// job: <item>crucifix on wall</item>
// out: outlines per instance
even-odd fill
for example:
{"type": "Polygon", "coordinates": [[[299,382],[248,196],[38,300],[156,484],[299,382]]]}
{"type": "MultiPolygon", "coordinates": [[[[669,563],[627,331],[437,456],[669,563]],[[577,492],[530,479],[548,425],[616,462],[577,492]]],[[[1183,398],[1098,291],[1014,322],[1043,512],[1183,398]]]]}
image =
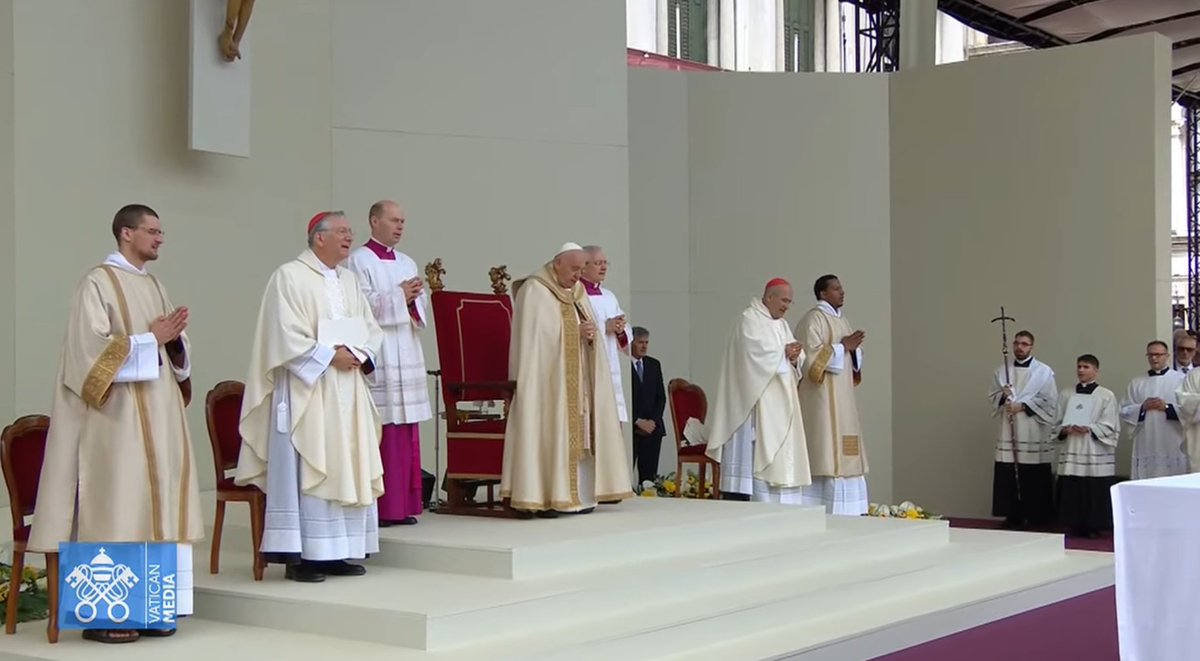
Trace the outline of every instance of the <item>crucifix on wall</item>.
{"type": "Polygon", "coordinates": [[[190,0],[189,136],[188,143],[192,150],[245,158],[250,157],[251,115],[251,75],[253,67],[253,37],[247,30],[255,0],[190,0]]]}
{"type": "Polygon", "coordinates": [[[253,8],[255,0],[227,0],[225,21],[224,28],[218,38],[218,44],[221,54],[225,61],[230,62],[241,58],[239,47],[246,30],[253,8]]]}

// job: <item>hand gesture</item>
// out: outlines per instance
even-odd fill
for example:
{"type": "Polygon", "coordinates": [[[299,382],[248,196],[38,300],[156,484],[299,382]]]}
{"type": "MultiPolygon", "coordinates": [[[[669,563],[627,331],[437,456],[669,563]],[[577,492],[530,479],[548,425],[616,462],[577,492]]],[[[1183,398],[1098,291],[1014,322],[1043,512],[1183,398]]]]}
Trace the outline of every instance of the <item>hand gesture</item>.
{"type": "Polygon", "coordinates": [[[414,277],[400,283],[400,287],[405,294],[406,304],[411,303],[419,296],[423,289],[423,284],[420,277],[414,277]]]}
{"type": "Polygon", "coordinates": [[[623,333],[626,325],[625,316],[621,315],[610,319],[606,322],[606,334],[610,334],[615,335],[623,333]]]}
{"type": "Polygon", "coordinates": [[[349,371],[361,368],[361,363],[353,353],[345,345],[340,345],[336,347],[334,357],[330,363],[337,369],[343,371],[349,371]]]}
{"type": "Polygon", "coordinates": [[[648,435],[654,432],[656,425],[654,421],[645,419],[640,419],[635,422],[635,427],[644,435],[648,435]]]}
{"type": "Polygon", "coordinates": [[[795,362],[800,355],[803,346],[798,342],[791,342],[785,346],[785,353],[786,359],[790,362],[795,362]]]}
{"type": "Polygon", "coordinates": [[[171,313],[157,318],[150,325],[150,330],[154,335],[159,346],[164,345],[178,338],[187,327],[189,315],[186,307],[180,307],[171,313]]]}
{"type": "Polygon", "coordinates": [[[1006,399],[1013,399],[1014,393],[1011,387],[1007,385],[1003,387],[1003,394],[1006,399]]]}
{"type": "Polygon", "coordinates": [[[861,345],[865,338],[865,331],[858,330],[845,337],[840,341],[847,351],[856,351],[861,345]]]}
{"type": "Polygon", "coordinates": [[[1153,397],[1145,400],[1143,404],[1143,410],[1145,411],[1158,410],[1165,411],[1167,407],[1165,402],[1161,398],[1153,397]]]}
{"type": "Polygon", "coordinates": [[[1024,411],[1024,405],[1020,403],[1013,402],[1009,402],[1006,406],[1006,410],[1011,414],[1015,414],[1024,411]]]}
{"type": "Polygon", "coordinates": [[[581,337],[589,341],[594,339],[596,331],[596,325],[593,321],[580,322],[579,329],[581,337]]]}

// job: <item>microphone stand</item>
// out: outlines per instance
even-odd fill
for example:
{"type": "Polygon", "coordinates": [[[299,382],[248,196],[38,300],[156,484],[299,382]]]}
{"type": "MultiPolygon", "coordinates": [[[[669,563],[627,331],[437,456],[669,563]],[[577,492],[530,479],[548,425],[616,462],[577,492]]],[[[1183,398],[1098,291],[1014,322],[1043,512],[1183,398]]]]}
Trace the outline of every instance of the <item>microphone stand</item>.
{"type": "Polygon", "coordinates": [[[428,370],[426,375],[435,377],[435,393],[434,400],[435,414],[433,419],[435,426],[435,479],[428,510],[436,513],[441,503],[439,484],[441,479],[440,460],[440,405],[441,399],[440,378],[443,373],[439,370],[428,370]]]}

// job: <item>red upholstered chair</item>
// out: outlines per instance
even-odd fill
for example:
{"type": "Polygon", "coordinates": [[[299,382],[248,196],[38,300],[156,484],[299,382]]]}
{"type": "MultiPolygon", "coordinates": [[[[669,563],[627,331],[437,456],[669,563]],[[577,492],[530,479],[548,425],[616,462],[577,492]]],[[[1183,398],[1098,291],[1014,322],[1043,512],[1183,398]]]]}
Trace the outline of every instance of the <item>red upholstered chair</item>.
{"type": "Polygon", "coordinates": [[[223,381],[208,392],[206,399],[206,422],[213,454],[216,477],[216,507],[211,544],[210,573],[219,574],[219,561],[226,502],[247,502],[250,508],[251,530],[254,556],[253,567],[254,580],[262,581],[265,567],[260,549],[263,535],[265,512],[265,494],[254,486],[238,486],[225,474],[236,467],[242,441],[239,430],[244,384],[237,381],[223,381]]]}
{"type": "Polygon", "coordinates": [[[706,421],[707,409],[707,398],[702,388],[683,379],[677,378],[668,382],[668,396],[676,442],[677,454],[677,464],[676,479],[681,495],[685,484],[683,469],[685,464],[697,464],[701,495],[703,493],[708,466],[713,468],[713,491],[712,498],[717,499],[720,495],[720,463],[708,457],[705,453],[706,446],[701,445],[685,446],[683,433],[688,419],[695,418],[702,423],[706,421]]]}
{"type": "MultiPolygon", "coordinates": [[[[28,415],[18,419],[4,429],[0,437],[0,459],[8,492],[13,523],[13,553],[12,574],[6,606],[5,628],[7,634],[15,634],[21,578],[24,567],[24,559],[31,528],[25,518],[34,514],[50,419],[43,415],[28,415]]],[[[58,553],[46,553],[50,614],[47,633],[49,642],[57,643],[58,565],[58,553]]]]}
{"type": "Polygon", "coordinates": [[[452,291],[440,289],[440,280],[431,283],[431,301],[442,379],[442,395],[445,406],[447,427],[447,463],[444,484],[448,502],[438,509],[438,513],[489,516],[511,516],[512,512],[497,499],[494,490],[501,478],[506,418],[498,415],[462,410],[459,405],[477,402],[503,402],[505,417],[515,389],[515,383],[509,379],[509,348],[514,305],[502,282],[507,276],[496,276],[497,269],[493,269],[493,293],[452,291]],[[480,485],[487,488],[487,501],[477,503],[471,496],[480,485]]]}

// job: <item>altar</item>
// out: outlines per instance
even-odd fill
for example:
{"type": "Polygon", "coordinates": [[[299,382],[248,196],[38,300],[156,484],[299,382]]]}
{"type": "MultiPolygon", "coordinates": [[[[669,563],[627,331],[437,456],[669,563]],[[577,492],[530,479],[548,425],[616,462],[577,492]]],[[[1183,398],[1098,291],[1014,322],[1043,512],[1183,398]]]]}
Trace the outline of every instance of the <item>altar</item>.
{"type": "Polygon", "coordinates": [[[1200,473],[1179,476],[1124,482],[1112,487],[1118,628],[1121,658],[1127,661],[1151,661],[1193,658],[1200,643],[1200,627],[1196,627],[1196,614],[1200,606],[1200,565],[1195,562],[1200,543],[1200,518],[1195,514],[1200,505],[1200,473]]]}

